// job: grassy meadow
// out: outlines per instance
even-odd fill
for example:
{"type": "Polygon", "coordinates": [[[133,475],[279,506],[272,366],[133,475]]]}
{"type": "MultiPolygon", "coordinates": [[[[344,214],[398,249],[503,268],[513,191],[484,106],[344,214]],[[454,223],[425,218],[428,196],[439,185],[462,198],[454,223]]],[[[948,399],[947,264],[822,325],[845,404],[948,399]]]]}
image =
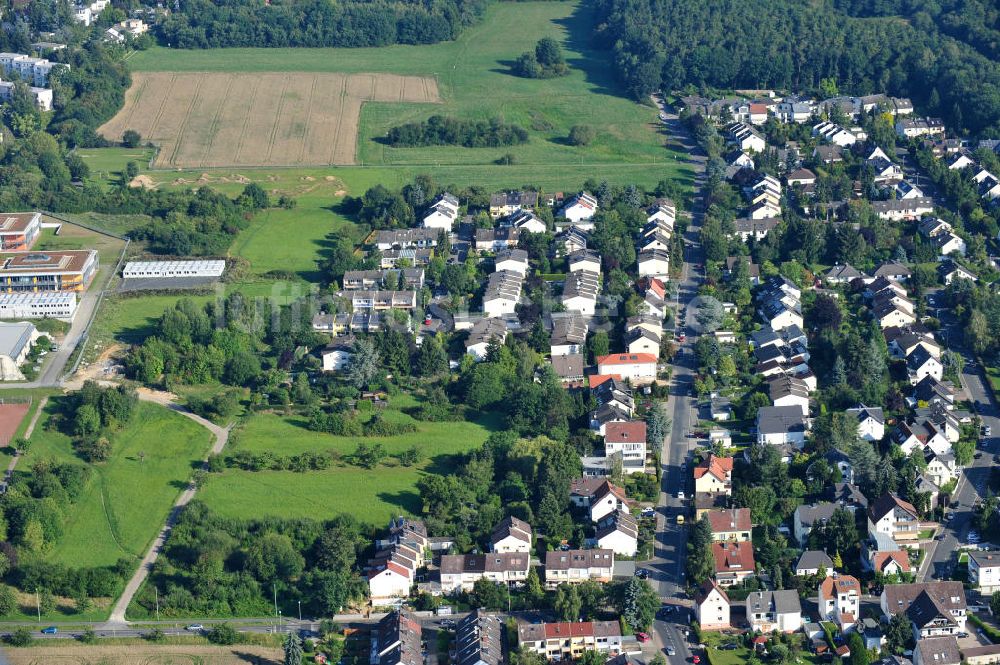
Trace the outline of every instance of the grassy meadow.
{"type": "Polygon", "coordinates": [[[339,513],[350,513],[369,523],[381,525],[395,514],[419,514],[420,504],[416,483],[424,473],[448,471],[454,455],[466,452],[481,444],[500,423],[488,416],[480,422],[454,422],[432,423],[415,421],[403,411],[416,404],[409,396],[392,397],[384,414],[387,420],[411,422],[417,426],[416,432],[385,438],[342,437],[306,430],[304,417],[264,413],[253,414],[232,436],[225,452],[231,454],[241,450],[256,452],[269,451],[284,457],[308,451],[334,451],[342,456],[350,455],[361,440],[381,443],[390,456],[416,446],[423,452],[423,461],[412,467],[401,467],[395,458],[388,458],[375,468],[368,470],[338,460],[327,470],[302,473],[287,471],[254,472],[232,469],[211,477],[199,493],[199,499],[221,514],[241,518],[261,517],[268,514],[289,518],[328,518],[339,513]]]}
{"type": "MultiPolygon", "coordinates": [[[[114,564],[119,558],[139,559],[164,522],[174,501],[211,445],[212,438],[209,432],[189,419],[158,405],[143,402],[138,405],[134,418],[128,427],[111,437],[113,452],[110,461],[92,466],[93,474],[83,494],[79,497],[65,523],[62,537],[47,554],[50,560],[73,566],[98,566],[114,564]]],[[[33,434],[31,448],[18,467],[18,473],[27,473],[36,459],[54,459],[82,464],[73,451],[70,437],[57,430],[47,428],[46,424],[58,411],[61,398],[51,398],[33,434]]]]}

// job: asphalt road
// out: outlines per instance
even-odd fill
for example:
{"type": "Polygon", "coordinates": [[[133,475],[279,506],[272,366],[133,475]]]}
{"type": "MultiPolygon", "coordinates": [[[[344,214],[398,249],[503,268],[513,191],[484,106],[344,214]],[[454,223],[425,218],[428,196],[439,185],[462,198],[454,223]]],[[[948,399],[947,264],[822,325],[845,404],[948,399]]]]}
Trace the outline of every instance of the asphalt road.
{"type": "MultiPolygon", "coordinates": [[[[690,336],[675,357],[669,397],[665,408],[672,421],[672,428],[661,449],[662,482],[656,520],[656,541],[653,558],[644,567],[650,569],[650,580],[658,591],[662,601],[673,609],[662,619],[658,619],[653,626],[653,643],[659,650],[672,643],[677,655],[667,657],[669,662],[678,664],[688,661],[691,655],[683,630],[690,620],[689,604],[684,597],[684,571],[687,536],[686,526],[677,526],[676,519],[679,514],[686,514],[689,503],[690,441],[686,435],[696,421],[695,401],[691,396],[695,364],[692,346],[694,340],[690,336]],[[678,499],[678,491],[685,491],[685,499],[678,499]]],[[[665,126],[672,140],[681,145],[695,171],[695,199],[692,205],[691,220],[685,235],[685,262],[681,276],[675,283],[675,315],[678,310],[677,305],[684,307],[695,297],[703,275],[695,272],[694,264],[703,264],[699,235],[703,213],[702,190],[706,158],[677,116],[660,107],[659,111],[666,114],[665,126]]],[[[680,321],[676,332],[692,333],[680,321]]]]}
{"type": "Polygon", "coordinates": [[[959,545],[965,543],[970,529],[974,504],[986,493],[994,455],[1000,452],[1000,411],[991,396],[983,369],[976,362],[970,350],[964,346],[960,325],[949,310],[943,309],[939,312],[945,344],[951,350],[961,353],[967,364],[960,379],[967,398],[981,418],[983,424],[991,427],[992,436],[981,440],[976,454],[982,453],[979,459],[974,459],[972,465],[964,469],[952,499],[958,506],[952,510],[955,516],[943,531],[944,539],[933,543],[928,549],[929,563],[921,570],[921,581],[933,578],[946,578],[953,569],[956,562],[953,557],[959,545]]]}

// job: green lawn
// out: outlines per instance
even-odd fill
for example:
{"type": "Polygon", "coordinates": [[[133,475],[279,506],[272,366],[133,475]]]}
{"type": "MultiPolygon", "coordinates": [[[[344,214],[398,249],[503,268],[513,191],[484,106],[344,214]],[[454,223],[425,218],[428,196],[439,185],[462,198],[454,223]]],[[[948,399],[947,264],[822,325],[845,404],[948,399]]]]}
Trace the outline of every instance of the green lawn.
{"type": "MultiPolygon", "coordinates": [[[[209,449],[212,439],[209,432],[189,419],[158,405],[140,402],[132,424],[112,437],[113,455],[108,462],[93,466],[94,473],[87,487],[68,514],[62,537],[48,554],[50,560],[73,566],[95,566],[112,564],[122,557],[135,558],[141,557],[165,520],[174,501],[192,474],[194,467],[209,449]],[[146,456],[140,461],[140,451],[146,456]]],[[[32,447],[19,467],[19,472],[28,472],[34,459],[51,458],[80,462],[73,452],[70,438],[59,431],[44,429],[45,421],[57,411],[59,398],[50,400],[32,437],[32,447]]]]}
{"type": "MultiPolygon", "coordinates": [[[[374,524],[381,524],[394,514],[419,514],[420,502],[415,486],[418,479],[428,471],[441,472],[450,468],[453,455],[467,451],[481,444],[492,429],[500,426],[494,417],[489,417],[480,423],[466,422],[426,423],[415,421],[398,409],[410,407],[415,403],[408,397],[398,397],[386,412],[386,419],[413,421],[419,431],[399,436],[368,440],[381,442],[390,455],[417,446],[424,451],[424,461],[412,468],[399,466],[396,459],[388,459],[372,471],[338,462],[328,470],[303,473],[266,471],[254,472],[230,469],[219,475],[212,475],[199,494],[200,499],[223,515],[242,518],[261,517],[268,514],[289,518],[326,518],[341,513],[350,513],[362,520],[374,524]]],[[[254,414],[234,435],[226,452],[241,450],[270,451],[285,456],[311,451],[335,450],[342,454],[352,454],[360,438],[332,436],[307,430],[302,417],[271,414],[254,414]]]]}
{"type": "MultiPolygon", "coordinates": [[[[464,31],[457,40],[433,45],[327,49],[222,49],[185,51],[157,48],[135,54],[128,62],[135,71],[239,71],[382,72],[435,77],[443,102],[439,108],[428,109],[426,104],[368,103],[362,110],[359,155],[362,164],[421,164],[490,163],[509,151],[525,164],[624,162],[662,162],[666,158],[654,108],[625,99],[614,80],[605,54],[589,48],[592,20],[589,7],[581,3],[526,2],[493,4],[482,22],[464,31]],[[505,148],[471,149],[450,147],[393,149],[373,141],[392,126],[429,116],[435,112],[476,119],[500,116],[531,131],[531,139],[527,144],[505,148]],[[546,35],[562,41],[570,75],[546,80],[523,79],[510,74],[510,63],[546,35]],[[583,149],[566,145],[565,138],[574,124],[592,124],[599,138],[583,149]]],[[[591,175],[600,176],[600,170],[591,166],[591,175]]]]}
{"type": "Polygon", "coordinates": [[[120,180],[122,172],[129,161],[134,162],[140,167],[140,171],[145,171],[156,149],[143,147],[135,148],[113,147],[115,148],[80,148],[75,151],[90,168],[90,179],[110,185],[120,180]]]}

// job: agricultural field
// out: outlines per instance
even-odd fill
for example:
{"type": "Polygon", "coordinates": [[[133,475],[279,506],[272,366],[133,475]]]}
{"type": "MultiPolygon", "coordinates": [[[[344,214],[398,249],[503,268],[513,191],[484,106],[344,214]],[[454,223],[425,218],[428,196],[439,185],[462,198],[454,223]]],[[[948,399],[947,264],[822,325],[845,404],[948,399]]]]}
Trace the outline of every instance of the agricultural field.
{"type": "MultiPolygon", "coordinates": [[[[111,438],[113,454],[107,462],[92,466],[93,476],[65,522],[62,537],[48,554],[50,560],[73,566],[100,566],[113,564],[120,558],[140,558],[164,521],[174,501],[191,476],[194,467],[210,447],[211,434],[193,421],[158,405],[142,402],[137,407],[133,422],[111,438]]],[[[28,472],[37,459],[71,460],[80,463],[72,448],[70,437],[45,425],[59,412],[59,397],[49,400],[34,431],[30,450],[18,467],[18,472],[28,472]]]]}
{"type": "Polygon", "coordinates": [[[153,645],[140,643],[106,645],[60,644],[56,646],[43,645],[26,648],[4,648],[7,661],[12,665],[51,665],[55,663],[62,665],[279,665],[284,657],[280,649],[249,645],[241,645],[222,647],[206,645],[153,645]]]}
{"type": "Polygon", "coordinates": [[[341,456],[351,455],[361,440],[384,445],[387,455],[397,454],[416,445],[423,453],[423,461],[412,467],[401,467],[395,458],[388,458],[369,471],[338,459],[328,470],[300,473],[289,471],[268,471],[254,472],[232,469],[212,475],[199,493],[199,499],[222,515],[241,518],[255,518],[270,514],[282,517],[324,519],[340,513],[350,513],[366,522],[380,525],[397,514],[419,514],[421,504],[415,484],[424,473],[446,471],[452,455],[464,453],[480,445],[499,424],[492,417],[476,422],[417,422],[403,412],[416,404],[411,397],[393,397],[384,414],[387,420],[404,421],[416,424],[417,432],[384,438],[338,437],[305,429],[305,418],[267,413],[254,414],[232,436],[226,455],[242,450],[288,456],[308,451],[332,451],[341,456]]]}
{"type": "Polygon", "coordinates": [[[98,130],[113,141],[131,128],[160,147],[154,166],[162,168],[202,168],[224,166],[350,164],[354,162],[361,105],[366,102],[427,103],[439,101],[436,80],[428,77],[409,77],[383,73],[364,74],[272,72],[268,73],[136,72],[123,109],[98,130]]]}
{"type": "MultiPolygon", "coordinates": [[[[123,114],[140,94],[138,89],[152,72],[171,78],[181,73],[256,74],[258,79],[280,71],[283,78],[328,72],[340,76],[364,73],[383,73],[403,77],[425,77],[436,82],[442,104],[434,106],[400,99],[384,100],[373,98],[361,107],[357,153],[340,164],[440,167],[464,164],[494,167],[495,160],[507,153],[514,155],[517,167],[505,167],[515,179],[512,186],[534,181],[520,167],[537,166],[553,172],[552,165],[574,166],[586,175],[563,183],[576,187],[587,177],[614,179],[619,164],[642,164],[646,171],[664,170],[658,179],[683,169],[676,156],[664,149],[665,140],[652,106],[641,105],[622,97],[602,54],[590,49],[591,24],[590,9],[579,3],[523,2],[491,5],[483,22],[464,31],[456,41],[430,45],[351,49],[215,49],[207,52],[156,48],[134,54],[129,62],[136,74],[127,109],[106,126],[105,134],[113,137],[129,124],[123,114]],[[422,148],[391,148],[380,141],[392,126],[426,118],[434,113],[475,120],[499,117],[528,129],[531,138],[525,145],[497,148],[428,147],[422,148]],[[510,66],[522,51],[530,50],[538,39],[549,36],[562,40],[570,75],[546,80],[520,78],[511,74],[510,66]],[[597,140],[585,147],[570,146],[566,139],[572,125],[589,124],[596,130],[597,140]]],[[[476,179],[467,181],[464,169],[449,176],[464,184],[483,184],[485,172],[467,174],[476,179]]],[[[161,153],[160,164],[171,158],[161,153]]],[[[226,163],[211,156],[210,163],[226,163]]],[[[452,182],[446,174],[438,180],[452,182]]]]}

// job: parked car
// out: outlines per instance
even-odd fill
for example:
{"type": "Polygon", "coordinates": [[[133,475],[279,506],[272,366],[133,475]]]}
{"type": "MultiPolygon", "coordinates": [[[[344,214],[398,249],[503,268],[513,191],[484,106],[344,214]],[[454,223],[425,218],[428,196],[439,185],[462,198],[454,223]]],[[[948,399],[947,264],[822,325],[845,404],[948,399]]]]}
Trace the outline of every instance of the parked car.
{"type": "Polygon", "coordinates": [[[647,633],[643,632],[635,633],[636,639],[641,643],[645,643],[650,641],[650,637],[647,633]]]}
{"type": "Polygon", "coordinates": [[[49,626],[43,629],[42,628],[41,633],[46,634],[55,634],[59,631],[58,630],[56,626],[49,626]]]}
{"type": "Polygon", "coordinates": [[[649,576],[649,571],[645,569],[637,569],[635,572],[635,577],[642,579],[647,579],[649,576]]]}
{"type": "Polygon", "coordinates": [[[679,490],[677,493],[677,499],[680,500],[684,500],[685,498],[685,494],[683,490],[679,490]]]}

